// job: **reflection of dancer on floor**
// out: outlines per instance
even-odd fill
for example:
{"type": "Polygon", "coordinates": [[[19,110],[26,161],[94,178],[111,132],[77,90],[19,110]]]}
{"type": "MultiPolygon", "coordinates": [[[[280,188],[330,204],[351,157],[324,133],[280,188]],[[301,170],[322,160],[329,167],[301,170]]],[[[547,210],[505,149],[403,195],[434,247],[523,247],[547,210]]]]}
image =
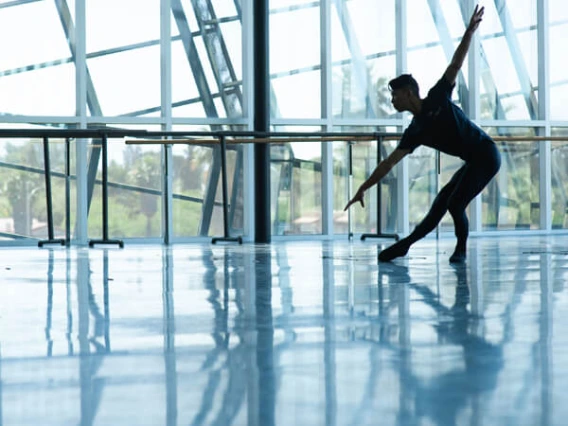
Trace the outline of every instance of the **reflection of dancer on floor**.
{"type": "Polygon", "coordinates": [[[432,423],[438,425],[452,425],[459,424],[458,419],[468,408],[472,410],[472,415],[476,416],[479,409],[484,410],[477,402],[482,401],[483,395],[495,391],[498,383],[498,377],[504,366],[502,343],[490,341],[484,336],[474,332],[480,318],[467,310],[470,303],[470,288],[468,284],[467,266],[463,265],[456,265],[454,271],[456,275],[455,301],[453,306],[449,307],[440,302],[439,294],[432,292],[427,285],[410,284],[410,288],[418,293],[422,300],[440,316],[450,320],[439,321],[435,326],[437,341],[461,350],[453,353],[461,353],[463,358],[449,363],[439,374],[427,380],[417,379],[413,385],[413,393],[415,397],[415,411],[418,417],[430,418],[432,423]]]}
{"type": "Polygon", "coordinates": [[[411,245],[433,231],[448,210],[453,218],[457,245],[449,261],[457,263],[465,261],[469,223],[465,210],[470,201],[483,190],[500,168],[500,155],[495,144],[489,136],[466,117],[462,110],[451,101],[451,94],[454,87],[457,75],[462,65],[470,45],[472,37],[483,17],[484,8],[476,6],[464,35],[450,63],[442,77],[430,90],[426,98],[420,99],[417,81],[409,74],[403,74],[389,82],[393,105],[398,112],[409,111],[414,115],[409,127],[405,131],[397,148],[384,160],[379,164],[368,179],[362,184],[344,209],[359,201],[364,208],[364,193],[382,179],[401,159],[421,145],[426,145],[447,154],[461,158],[465,163],[442,189],[436,197],[428,213],[409,236],[399,241],[379,254],[379,261],[390,261],[395,258],[406,255],[411,245]]]}

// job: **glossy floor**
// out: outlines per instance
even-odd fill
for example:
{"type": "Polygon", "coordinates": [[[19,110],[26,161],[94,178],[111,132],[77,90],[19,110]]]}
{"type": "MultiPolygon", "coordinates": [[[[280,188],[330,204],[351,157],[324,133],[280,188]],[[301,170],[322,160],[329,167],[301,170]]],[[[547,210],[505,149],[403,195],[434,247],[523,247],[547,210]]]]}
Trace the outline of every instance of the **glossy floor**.
{"type": "Polygon", "coordinates": [[[447,263],[454,240],[423,240],[413,247],[407,257],[390,264],[377,264],[377,250],[393,241],[277,242],[270,245],[221,245],[129,246],[118,248],[24,248],[0,250],[0,425],[371,425],[565,425],[568,418],[568,288],[568,236],[471,239],[467,264],[456,268],[447,263]]]}

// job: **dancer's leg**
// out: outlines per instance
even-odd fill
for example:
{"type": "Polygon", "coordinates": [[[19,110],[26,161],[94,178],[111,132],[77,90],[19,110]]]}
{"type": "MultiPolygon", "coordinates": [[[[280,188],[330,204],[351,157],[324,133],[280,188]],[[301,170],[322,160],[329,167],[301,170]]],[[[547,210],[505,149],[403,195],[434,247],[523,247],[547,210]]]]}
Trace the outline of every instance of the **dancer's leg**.
{"type": "Polygon", "coordinates": [[[485,187],[495,175],[499,169],[500,165],[500,158],[499,153],[495,150],[490,150],[487,156],[467,164],[464,168],[463,177],[458,183],[448,202],[448,210],[454,222],[455,233],[457,240],[456,246],[454,252],[450,258],[450,263],[459,263],[465,261],[466,253],[467,240],[469,233],[469,222],[466,213],[466,209],[469,204],[485,187]]]}
{"type": "Polygon", "coordinates": [[[466,166],[464,166],[457,171],[449,182],[444,186],[436,197],[429,211],[422,221],[418,224],[412,233],[381,252],[379,255],[379,261],[390,261],[397,257],[406,255],[411,245],[424,237],[436,227],[448,210],[448,204],[450,198],[461,179],[466,166]]]}

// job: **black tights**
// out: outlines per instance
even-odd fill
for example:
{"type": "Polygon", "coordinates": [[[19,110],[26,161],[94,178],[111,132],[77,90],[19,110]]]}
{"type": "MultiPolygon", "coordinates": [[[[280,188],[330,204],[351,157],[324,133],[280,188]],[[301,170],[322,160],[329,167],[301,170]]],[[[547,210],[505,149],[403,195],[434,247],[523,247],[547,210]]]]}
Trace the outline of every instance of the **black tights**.
{"type": "Polygon", "coordinates": [[[413,232],[405,239],[409,245],[424,237],[434,229],[442,219],[446,212],[449,212],[453,219],[457,243],[456,250],[465,250],[466,243],[469,232],[469,223],[466,213],[466,209],[471,200],[481,192],[499,170],[501,163],[501,158],[496,146],[492,141],[483,145],[483,149],[479,149],[474,157],[465,163],[454,175],[448,183],[444,186],[436,197],[429,211],[423,220],[418,224],[413,232]]]}

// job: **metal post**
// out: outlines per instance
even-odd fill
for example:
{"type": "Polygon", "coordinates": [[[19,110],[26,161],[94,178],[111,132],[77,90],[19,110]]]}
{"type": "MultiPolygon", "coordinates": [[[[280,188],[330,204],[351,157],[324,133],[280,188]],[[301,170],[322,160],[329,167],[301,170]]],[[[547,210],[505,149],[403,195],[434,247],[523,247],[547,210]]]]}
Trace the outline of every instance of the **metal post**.
{"type": "MultiPolygon", "coordinates": [[[[360,237],[363,242],[366,238],[393,238],[397,241],[399,240],[399,236],[396,234],[385,234],[381,232],[382,216],[381,184],[380,181],[377,185],[377,233],[373,234],[364,234],[360,237]]],[[[380,164],[382,160],[381,147],[383,140],[383,136],[378,136],[377,143],[377,164],[380,164]]]]}
{"type": "Polygon", "coordinates": [[[44,167],[45,185],[46,196],[47,216],[48,238],[47,240],[42,240],[38,242],[38,247],[43,247],[43,245],[57,243],[65,246],[65,239],[54,239],[53,219],[53,215],[51,179],[51,171],[49,149],[49,139],[45,136],[43,140],[44,167]]]}
{"type": "MultiPolygon", "coordinates": [[[[269,31],[269,0],[253,0],[254,31],[253,35],[255,72],[254,79],[254,131],[268,132],[270,125],[270,90],[268,37],[269,31]]],[[[255,243],[271,243],[270,162],[270,153],[269,144],[256,144],[254,148],[255,198],[255,243]]]]}
{"type": "Polygon", "coordinates": [[[107,142],[107,138],[104,134],[101,141],[102,155],[102,222],[103,240],[108,240],[108,170],[107,163],[108,159],[107,142]]]}
{"type": "Polygon", "coordinates": [[[108,235],[108,164],[107,135],[103,134],[101,139],[102,169],[102,224],[103,236],[102,240],[89,240],[89,247],[93,247],[97,244],[117,244],[121,248],[125,247],[122,240],[109,240],[108,235]]]}
{"type": "Polygon", "coordinates": [[[219,138],[220,143],[221,167],[222,196],[223,210],[223,215],[224,237],[222,238],[217,237],[212,239],[212,243],[214,244],[219,241],[235,241],[242,245],[242,237],[230,237],[230,233],[228,219],[229,219],[228,204],[227,172],[226,159],[226,143],[225,136],[221,135],[219,138]]]}
{"type": "MultiPolygon", "coordinates": [[[[347,142],[348,156],[348,173],[347,192],[347,196],[349,202],[352,196],[353,172],[353,142],[349,141],[347,142]]],[[[353,236],[352,227],[352,218],[351,209],[348,209],[348,239],[351,240],[353,236]]]]}
{"type": "Polygon", "coordinates": [[[70,223],[70,217],[71,213],[70,208],[70,139],[66,137],[65,142],[65,227],[66,229],[65,234],[66,240],[66,244],[69,245],[71,240],[70,223]]]}

